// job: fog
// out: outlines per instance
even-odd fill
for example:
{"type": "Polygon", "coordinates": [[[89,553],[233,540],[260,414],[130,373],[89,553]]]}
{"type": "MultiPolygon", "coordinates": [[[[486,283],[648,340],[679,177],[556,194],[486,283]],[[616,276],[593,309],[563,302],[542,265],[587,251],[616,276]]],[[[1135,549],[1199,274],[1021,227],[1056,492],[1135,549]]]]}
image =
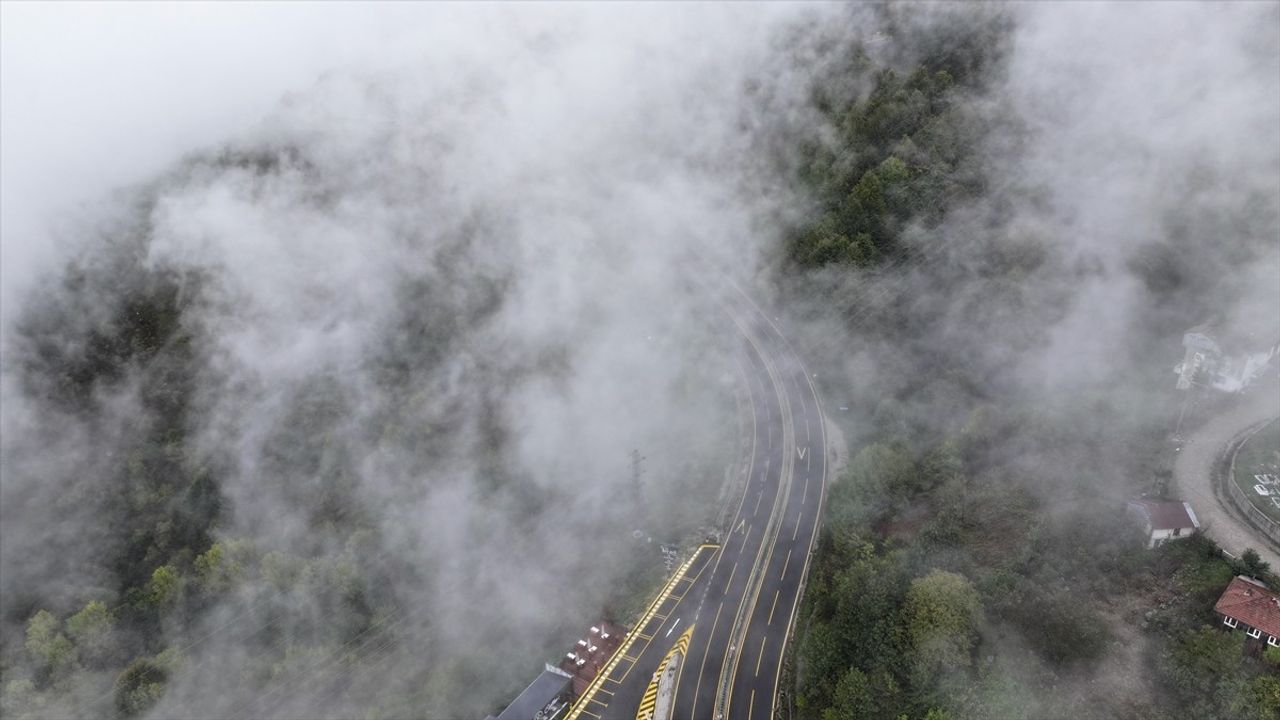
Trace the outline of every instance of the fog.
{"type": "MultiPolygon", "coordinates": [[[[1017,396],[1069,414],[1081,397],[1112,396],[1117,406],[1097,434],[1146,425],[1166,400],[1149,395],[1179,359],[1181,330],[1212,319],[1232,338],[1275,340],[1280,293],[1280,16],[1275,5],[1029,4],[1003,7],[897,6],[893,36],[873,42],[884,16],[865,8],[791,5],[349,4],[3,6],[0,327],[3,339],[0,584],[6,674],[21,672],[22,625],[37,607],[68,615],[90,600],[123,603],[113,572],[132,539],[119,488],[140,486],[137,448],[155,442],[175,393],[184,442],[177,465],[216,477],[223,503],[213,538],[318,563],[307,572],[366,588],[364,613],[396,628],[382,661],[351,674],[342,693],[307,692],[306,680],[329,666],[308,645],[346,636],[317,583],[256,581],[204,608],[182,652],[188,658],[152,717],[389,715],[482,716],[514,693],[600,614],[633,566],[613,558],[656,556],[656,544],[706,527],[734,444],[732,341],[711,300],[720,277],[736,276],[776,302],[835,405],[851,405],[850,435],[884,420],[885,399],[944,359],[987,379],[981,401],[1017,396]],[[814,273],[777,280],[779,238],[806,207],[778,155],[792,138],[827,133],[808,106],[810,84],[830,62],[830,45],[863,40],[887,61],[910,64],[915,32],[1012,17],[1006,62],[973,104],[989,127],[981,152],[989,191],[936,226],[906,233],[925,261],[871,272],[814,273]],[[117,326],[130,301],[173,293],[181,316],[162,352],[126,351],[118,372],[69,387],[55,366],[93,346],[94,331],[117,326]],[[858,335],[848,318],[876,307],[901,310],[903,336],[858,335]],[[1040,258],[1015,282],[985,271],[1019,252],[1040,258]],[[276,672],[291,690],[264,699],[249,678],[276,672]],[[629,466],[633,449],[646,457],[638,502],[629,466]],[[265,647],[293,649],[275,670],[255,656],[265,647]]],[[[1027,450],[1020,466],[1044,472],[1045,494],[1104,493],[1133,461],[1102,438],[1084,447],[1027,450]]],[[[895,398],[915,432],[945,433],[974,407],[941,377],[927,394],[895,398]]],[[[59,717],[103,715],[114,674],[105,669],[80,676],[45,712],[59,717]]],[[[146,556],[143,579],[168,558],[146,556]]]]}
{"type": "MultiPolygon", "coordinates": [[[[315,562],[324,583],[366,583],[365,611],[396,631],[392,672],[368,662],[340,701],[300,689],[314,674],[308,644],[341,635],[345,623],[310,585],[249,586],[206,611],[200,642],[181,645],[188,662],[154,712],[157,717],[265,714],[349,716],[371,706],[438,717],[481,715],[513,692],[599,615],[633,565],[632,551],[657,567],[658,545],[710,521],[733,441],[732,364],[708,292],[707,265],[752,267],[764,237],[755,226],[768,207],[743,128],[752,125],[745,80],[781,62],[769,34],[804,8],[477,6],[355,8],[320,6],[5,9],[5,174],[4,589],[7,656],[19,648],[22,622],[36,606],[67,614],[94,598],[118,606],[111,569],[142,528],[113,498],[124,486],[145,494],[146,445],[176,419],[186,436],[180,463],[217,476],[222,505],[215,539],[315,562]],[[119,327],[121,303],[154,302],[169,288],[178,297],[180,336],[152,356],[126,350],[124,367],[58,401],[61,364],[94,345],[94,329],[119,327]],[[295,657],[285,662],[289,691],[260,698],[245,674],[274,672],[254,655],[263,642],[295,657]],[[631,451],[644,456],[639,499],[631,481],[631,451]],[[70,256],[78,267],[65,284],[55,267],[70,256]]],[[[98,715],[110,706],[110,677],[88,673],[59,697],[54,713],[98,715]]],[[[164,557],[129,559],[142,580],[164,557]]]]}

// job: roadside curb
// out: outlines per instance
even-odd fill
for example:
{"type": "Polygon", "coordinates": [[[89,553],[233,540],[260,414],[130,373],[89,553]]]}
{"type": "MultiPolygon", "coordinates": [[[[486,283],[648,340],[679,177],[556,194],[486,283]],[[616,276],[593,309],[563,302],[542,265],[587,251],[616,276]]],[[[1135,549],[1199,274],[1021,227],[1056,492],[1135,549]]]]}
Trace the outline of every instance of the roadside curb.
{"type": "Polygon", "coordinates": [[[564,716],[564,720],[577,720],[600,688],[637,639],[639,629],[643,628],[657,612],[658,607],[670,597],[676,585],[683,579],[689,568],[704,550],[717,550],[721,546],[705,542],[687,559],[681,565],[637,622],[627,632],[624,640],[615,651],[603,668],[598,672],[582,695],[575,700],[568,714],[564,716]]]}

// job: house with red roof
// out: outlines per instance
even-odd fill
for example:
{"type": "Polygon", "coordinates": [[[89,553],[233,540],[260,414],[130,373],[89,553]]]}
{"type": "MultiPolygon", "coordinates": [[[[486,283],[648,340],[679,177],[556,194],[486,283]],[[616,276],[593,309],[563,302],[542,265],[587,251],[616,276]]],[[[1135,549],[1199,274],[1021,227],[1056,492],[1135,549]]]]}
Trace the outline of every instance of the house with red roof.
{"type": "Polygon", "coordinates": [[[1164,501],[1143,499],[1129,502],[1126,509],[1142,523],[1146,535],[1148,548],[1156,547],[1170,540],[1189,537],[1201,527],[1189,503],[1178,501],[1164,501]]]}
{"type": "Polygon", "coordinates": [[[1246,652],[1255,653],[1267,646],[1280,647],[1280,593],[1273,591],[1257,580],[1243,576],[1236,576],[1227,587],[1215,605],[1214,610],[1225,626],[1232,629],[1243,629],[1246,634],[1246,652]]]}

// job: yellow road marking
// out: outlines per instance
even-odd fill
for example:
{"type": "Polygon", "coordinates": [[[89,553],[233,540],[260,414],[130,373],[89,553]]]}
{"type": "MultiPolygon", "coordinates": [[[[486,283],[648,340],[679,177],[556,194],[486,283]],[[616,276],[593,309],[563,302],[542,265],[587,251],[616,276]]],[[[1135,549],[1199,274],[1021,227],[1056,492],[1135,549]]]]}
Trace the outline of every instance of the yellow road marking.
{"type": "Polygon", "coordinates": [[[771,625],[773,616],[776,609],[777,604],[779,597],[780,589],[775,591],[775,595],[769,615],[767,623],[769,625],[771,625]]]}
{"type": "MultiPolygon", "coordinates": [[[[693,581],[696,582],[706,570],[707,565],[711,563],[707,562],[709,563],[704,563],[695,576],[694,575],[693,581]]],[[[623,674],[621,679],[614,682],[619,682],[619,685],[628,676],[630,672],[634,667],[636,663],[632,661],[632,664],[623,674]]],[[[645,645],[640,651],[637,655],[638,656],[642,654],[647,650],[649,642],[647,640],[645,645]]],[[[699,551],[704,547],[714,548],[718,548],[720,546],[708,544],[706,545],[700,546],[699,551]]],[[[670,613],[667,615],[662,617],[659,621],[659,630],[662,622],[668,617],[670,613]]],[[[679,603],[674,603],[673,608],[679,603]]],[[[653,636],[650,636],[649,639],[651,640],[653,636]]],[[[683,595],[680,597],[683,598],[683,595]]],[[[656,635],[656,629],[655,632],[656,635]]]]}
{"type": "Polygon", "coordinates": [[[656,706],[660,678],[664,673],[668,665],[677,652],[687,655],[688,647],[695,625],[690,625],[671,647],[666,654],[651,678],[636,712],[636,720],[652,720],[654,710],[656,706]]]}
{"type": "MultiPolygon", "coordinates": [[[[823,451],[823,471],[820,479],[818,517],[819,521],[814,524],[806,553],[802,576],[807,574],[811,558],[811,551],[817,539],[825,493],[828,468],[827,459],[827,437],[825,421],[821,421],[819,425],[823,451]]],[[[730,282],[742,297],[762,314],[785,344],[797,361],[799,361],[798,354],[773,322],[737,284],[730,282]]],[[[806,383],[813,398],[817,414],[820,419],[824,417],[821,400],[817,392],[812,379],[806,371],[804,375],[806,383]]],[[[793,603],[791,614],[783,641],[785,646],[799,609],[799,595],[797,595],[797,602],[793,603]]],[[[778,671],[775,675],[775,685],[773,698],[776,703],[778,684],[780,680],[783,655],[779,654],[778,671]]],[[[806,414],[806,430],[808,430],[808,419],[806,414]]]]}
{"type": "MultiPolygon", "coordinates": [[[[778,391],[782,389],[779,385],[776,368],[771,358],[750,335],[741,322],[730,314],[730,320],[741,330],[744,337],[755,349],[769,377],[780,405],[780,418],[783,424],[783,439],[785,448],[788,429],[794,434],[794,413],[791,408],[787,393],[778,391]]],[[[764,531],[766,535],[773,526],[778,513],[785,504],[784,487],[788,493],[794,478],[794,463],[789,463],[780,468],[779,483],[772,511],[764,531]],[[777,502],[780,497],[782,502],[777,502]]],[[[761,586],[758,584],[754,593],[750,594],[750,609],[743,615],[749,595],[744,595],[739,605],[738,618],[751,618],[757,605],[761,586]]],[[[769,547],[763,565],[760,565],[761,556],[765,556],[766,545],[763,540],[753,567],[766,568],[770,565],[773,554],[777,547],[777,537],[769,547]]],[[[730,680],[735,673],[743,653],[739,651],[733,658],[732,667],[728,669],[730,680]]],[[[733,696],[731,691],[726,698],[723,714],[727,717],[732,717],[731,709],[733,696]]],[[[726,670],[722,668],[722,681],[726,670]]]]}
{"type": "MultiPolygon", "coordinates": [[[[566,716],[564,720],[575,720],[582,714],[588,714],[598,718],[599,716],[588,712],[585,708],[596,692],[606,681],[611,680],[620,684],[635,665],[634,659],[622,678],[614,680],[611,676],[617,665],[621,662],[636,640],[636,633],[629,633],[605,666],[593,679],[566,716]]],[[[651,621],[659,605],[666,601],[679,580],[683,578],[696,559],[700,557],[704,550],[719,548],[716,544],[703,544],[680,567],[672,578],[651,604],[637,626],[641,628],[651,621]]]]}
{"type": "Polygon", "coordinates": [[[764,649],[767,641],[767,636],[762,639],[762,641],[759,652],[755,674],[758,677],[760,669],[763,656],[764,649]]]}

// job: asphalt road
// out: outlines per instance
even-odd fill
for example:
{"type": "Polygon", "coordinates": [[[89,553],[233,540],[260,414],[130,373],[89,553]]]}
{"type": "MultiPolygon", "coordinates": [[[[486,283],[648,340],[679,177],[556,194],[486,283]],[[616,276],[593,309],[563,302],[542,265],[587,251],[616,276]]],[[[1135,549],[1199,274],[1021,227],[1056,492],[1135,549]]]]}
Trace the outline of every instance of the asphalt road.
{"type": "Polygon", "coordinates": [[[1229,553],[1237,557],[1251,547],[1274,568],[1280,568],[1280,553],[1268,539],[1249,524],[1231,504],[1231,500],[1214,490],[1215,466],[1222,462],[1224,454],[1241,435],[1257,425],[1280,415],[1280,398],[1273,380],[1218,415],[1212,418],[1190,435],[1179,451],[1174,468],[1175,483],[1183,499],[1191,503],[1206,533],[1229,553]]]}
{"type": "Polygon", "coordinates": [[[636,628],[637,642],[604,679],[599,692],[582,707],[582,717],[627,720],[636,718],[641,697],[663,657],[691,623],[695,626],[677,684],[673,717],[682,720],[705,720],[721,713],[725,718],[761,719],[771,717],[782,660],[818,526],[828,467],[826,428],[814,389],[803,365],[774,324],[741,292],[730,290],[723,307],[742,340],[742,373],[748,386],[753,430],[745,489],[720,548],[701,554],[643,627],[636,628]]]}

